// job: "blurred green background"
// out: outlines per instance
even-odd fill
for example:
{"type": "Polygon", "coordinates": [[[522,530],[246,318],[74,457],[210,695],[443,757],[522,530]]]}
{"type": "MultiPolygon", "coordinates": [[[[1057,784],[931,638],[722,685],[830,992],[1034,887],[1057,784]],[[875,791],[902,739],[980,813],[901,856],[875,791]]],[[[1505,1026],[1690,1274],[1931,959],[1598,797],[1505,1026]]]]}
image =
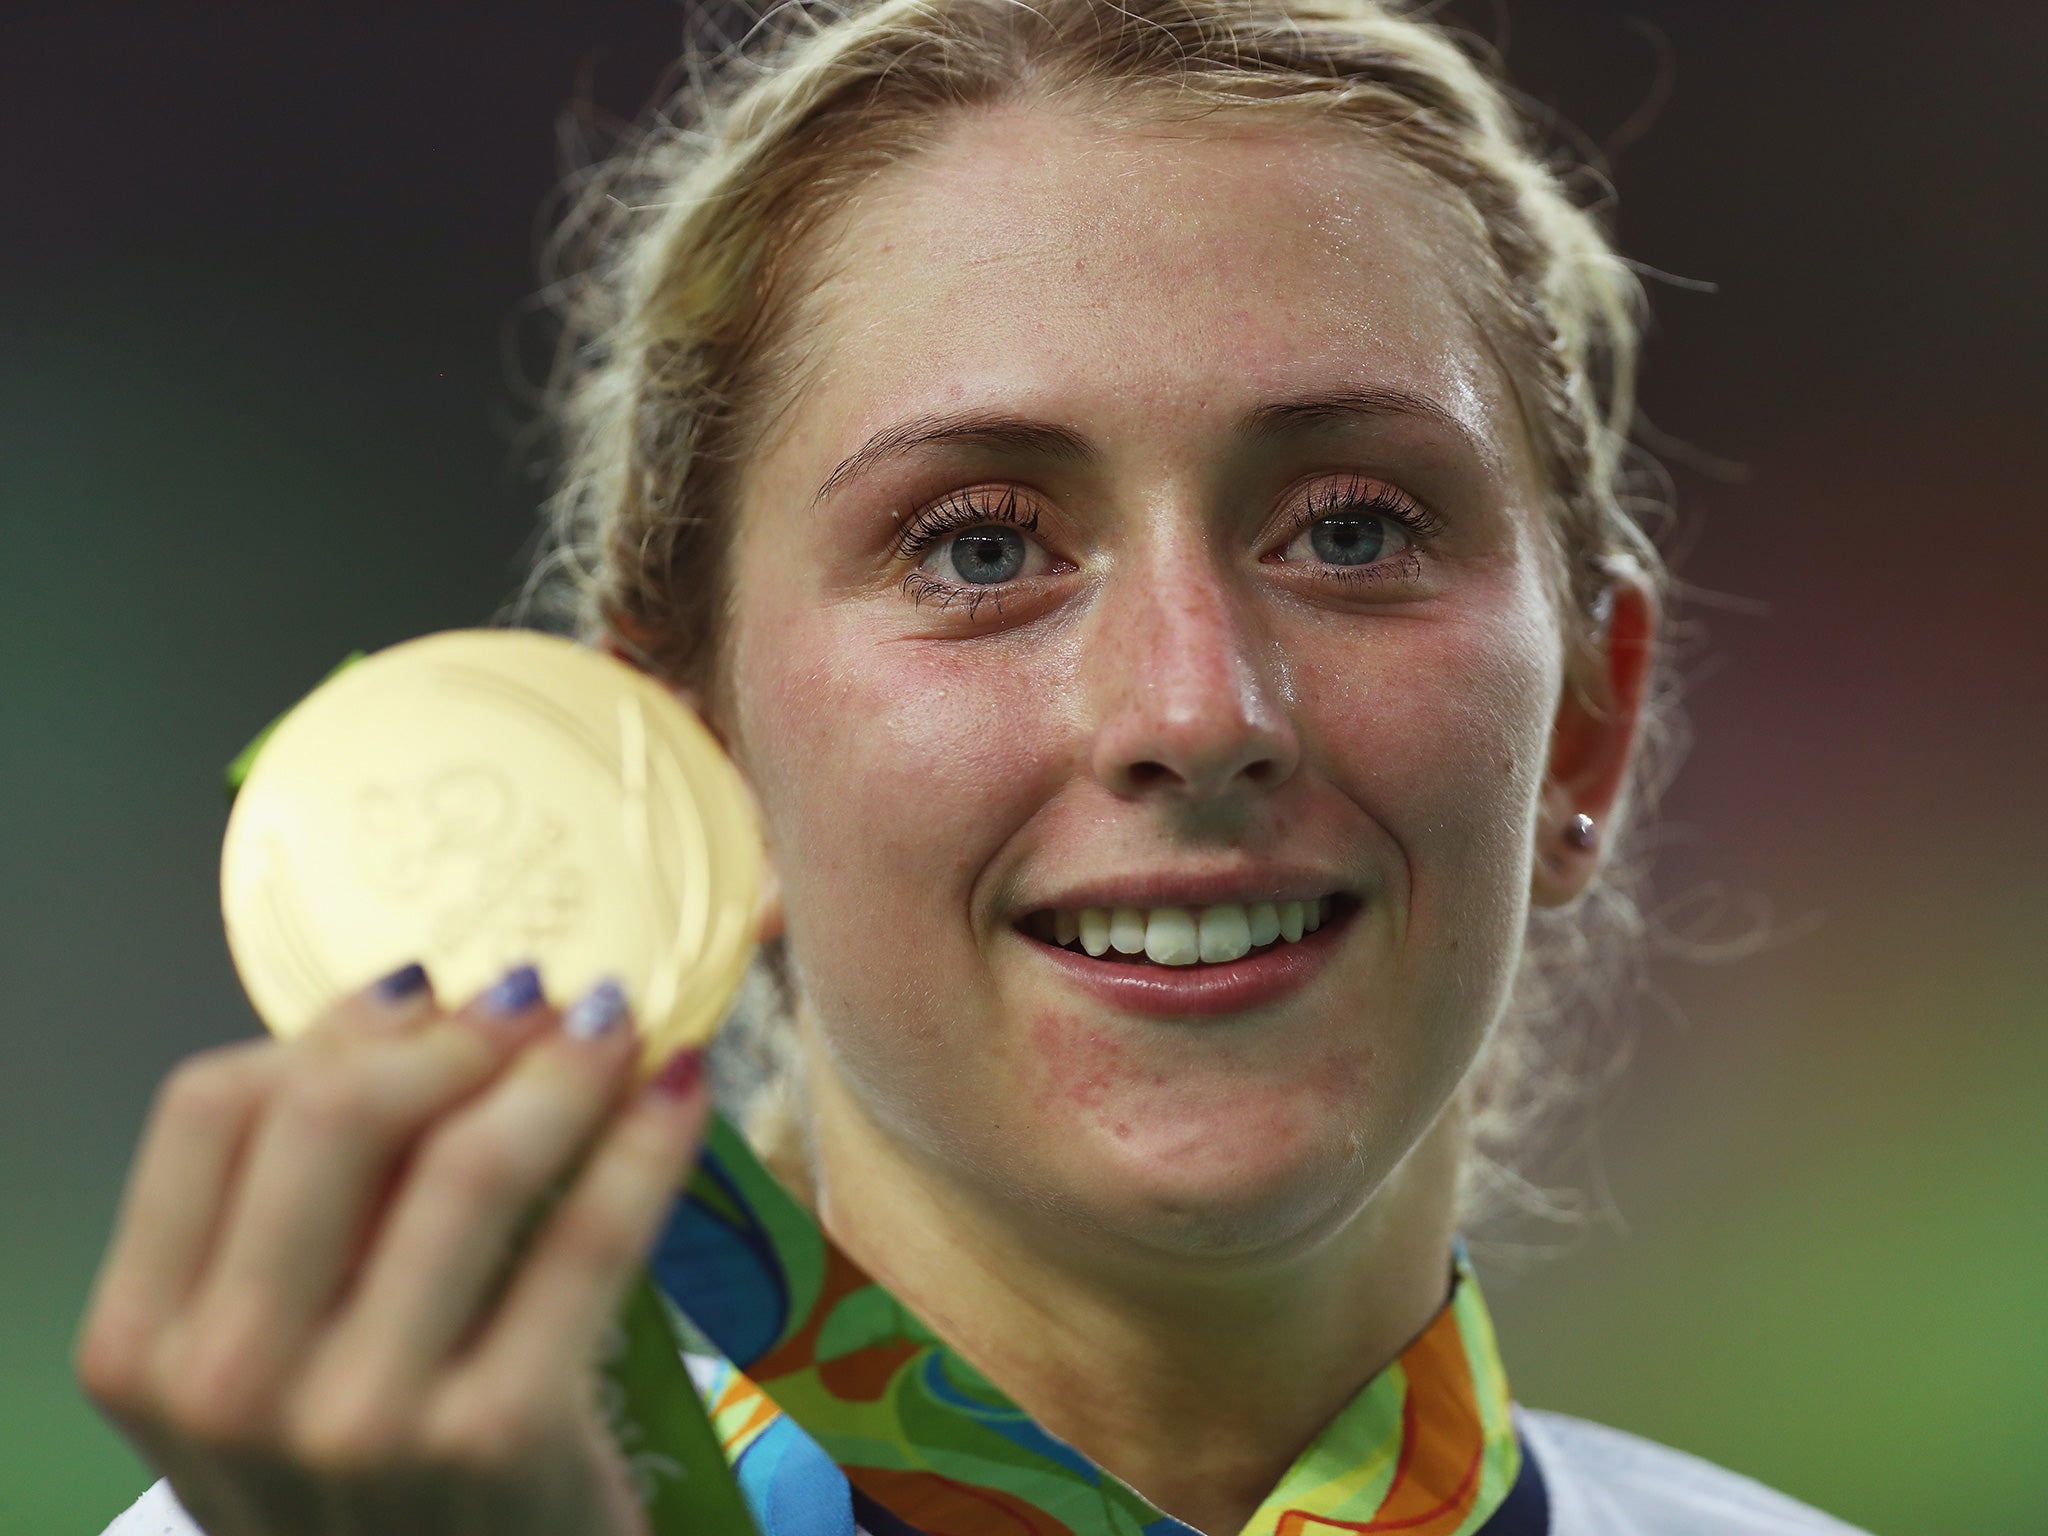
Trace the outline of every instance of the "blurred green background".
{"type": "MultiPolygon", "coordinates": [[[[1680,571],[1703,592],[1687,676],[1697,743],[1667,803],[1657,882],[1661,926],[1697,942],[1740,936],[1768,904],[1771,941],[1744,959],[1657,962],[1632,1070],[1603,1117],[1604,1222],[1541,1264],[1487,1274],[1517,1397],[1631,1428],[1745,1471],[1883,1534],[2048,1531],[2036,1446],[2048,1422],[2048,808],[2048,498],[2043,497],[2043,126],[2038,85],[2048,14],[2033,6],[1512,3],[1471,12],[1528,93],[1622,150],[1615,175],[1625,250],[1719,293],[1659,284],[1646,399],[1678,484],[1680,571]]],[[[152,1085],[178,1056],[253,1029],[222,946],[214,880],[225,760],[348,650],[488,618],[517,582],[538,496],[514,437],[531,415],[505,354],[535,357],[546,333],[512,326],[535,280],[536,218],[557,178],[557,117],[575,96],[630,116],[652,91],[683,33],[669,0],[362,7],[243,4],[73,7],[0,20],[0,553],[0,1117],[6,1262],[0,1266],[0,1532],[97,1532],[151,1477],[70,1385],[68,1343],[152,1085]]]]}

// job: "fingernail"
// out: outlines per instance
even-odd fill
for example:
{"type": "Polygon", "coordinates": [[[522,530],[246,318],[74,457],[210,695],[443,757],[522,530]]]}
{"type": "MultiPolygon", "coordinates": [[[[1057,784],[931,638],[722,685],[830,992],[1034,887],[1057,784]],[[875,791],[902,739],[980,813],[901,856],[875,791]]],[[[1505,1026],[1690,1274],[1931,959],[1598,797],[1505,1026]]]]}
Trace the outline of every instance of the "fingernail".
{"type": "Polygon", "coordinates": [[[538,1003],[542,996],[542,986],[538,971],[534,966],[527,964],[511,968],[477,999],[479,1008],[487,1014],[506,1016],[522,1012],[538,1003]]]}
{"type": "Polygon", "coordinates": [[[594,1040],[610,1032],[625,1019],[628,1004],[624,991],[616,980],[608,977],[599,981],[581,996],[563,1015],[561,1027],[563,1033],[578,1040],[594,1040]]]}
{"type": "Polygon", "coordinates": [[[393,1003],[404,1000],[424,990],[428,984],[428,975],[420,962],[409,962],[377,980],[373,985],[372,991],[377,998],[386,1003],[393,1003]]]}
{"type": "Polygon", "coordinates": [[[703,1053],[701,1049],[690,1048],[677,1052],[647,1084],[651,1091],[672,1098],[680,1099],[689,1096],[694,1090],[703,1074],[703,1053]]]}

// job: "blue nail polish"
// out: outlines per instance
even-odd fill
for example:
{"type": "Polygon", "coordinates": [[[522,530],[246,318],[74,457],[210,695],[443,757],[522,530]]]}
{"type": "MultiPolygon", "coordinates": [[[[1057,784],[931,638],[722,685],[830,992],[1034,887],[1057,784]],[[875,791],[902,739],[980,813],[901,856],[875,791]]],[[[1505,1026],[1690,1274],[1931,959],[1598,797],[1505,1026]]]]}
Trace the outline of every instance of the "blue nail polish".
{"type": "Polygon", "coordinates": [[[538,1003],[542,997],[542,987],[538,970],[528,963],[510,969],[491,986],[478,1000],[479,1009],[490,1014],[504,1016],[522,1012],[538,1003]]]}
{"type": "Polygon", "coordinates": [[[409,962],[375,982],[372,990],[377,998],[387,1003],[402,1001],[424,990],[428,984],[428,977],[423,965],[417,962],[409,962]]]}
{"type": "Polygon", "coordinates": [[[616,980],[606,977],[595,984],[567,1010],[562,1019],[561,1027],[564,1034],[579,1040],[594,1040],[608,1033],[624,1020],[627,1010],[627,1000],[622,988],[616,980]]]}

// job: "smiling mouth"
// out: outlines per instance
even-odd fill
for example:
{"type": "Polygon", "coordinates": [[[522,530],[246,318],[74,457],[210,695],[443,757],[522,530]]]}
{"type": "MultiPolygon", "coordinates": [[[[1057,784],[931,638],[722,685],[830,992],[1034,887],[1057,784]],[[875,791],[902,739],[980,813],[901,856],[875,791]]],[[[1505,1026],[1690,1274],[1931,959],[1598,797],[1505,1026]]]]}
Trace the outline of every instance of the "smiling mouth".
{"type": "Polygon", "coordinates": [[[1339,892],[1300,901],[1247,904],[1226,903],[1202,907],[1043,909],[1030,913],[1017,925],[1022,932],[1040,942],[1103,962],[1189,968],[1225,964],[1285,948],[1349,916],[1361,903],[1355,895],[1339,892]]]}

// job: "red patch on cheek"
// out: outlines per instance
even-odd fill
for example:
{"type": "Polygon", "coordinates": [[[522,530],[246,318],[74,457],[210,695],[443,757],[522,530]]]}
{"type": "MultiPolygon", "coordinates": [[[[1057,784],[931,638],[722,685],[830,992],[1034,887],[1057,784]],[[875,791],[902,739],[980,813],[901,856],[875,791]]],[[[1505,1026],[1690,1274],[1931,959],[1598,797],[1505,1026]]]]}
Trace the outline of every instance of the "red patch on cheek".
{"type": "MultiPolygon", "coordinates": [[[[1127,1047],[1098,1030],[1082,1025],[1073,1015],[1051,1008],[1038,1014],[1031,1024],[1031,1036],[1042,1074],[1040,1081],[1040,1103],[1063,1101],[1091,1109],[1099,1108],[1107,1091],[1130,1076],[1127,1047]]],[[[1128,1127],[1119,1126],[1119,1134],[1128,1134],[1128,1127]]]]}
{"type": "Polygon", "coordinates": [[[1372,1052],[1352,1046],[1327,1050],[1270,1076],[1222,1052],[1208,1061],[1207,1068],[1182,1082],[1150,1065],[1140,1047],[1060,1009],[1046,1009],[1033,1016],[1028,1031],[1036,1108],[1053,1122],[1077,1110],[1120,1143],[1134,1141],[1142,1126],[1148,1146],[1162,1158],[1231,1164],[1268,1162],[1333,1122],[1350,1122],[1365,1110],[1373,1092],[1372,1052]]]}

